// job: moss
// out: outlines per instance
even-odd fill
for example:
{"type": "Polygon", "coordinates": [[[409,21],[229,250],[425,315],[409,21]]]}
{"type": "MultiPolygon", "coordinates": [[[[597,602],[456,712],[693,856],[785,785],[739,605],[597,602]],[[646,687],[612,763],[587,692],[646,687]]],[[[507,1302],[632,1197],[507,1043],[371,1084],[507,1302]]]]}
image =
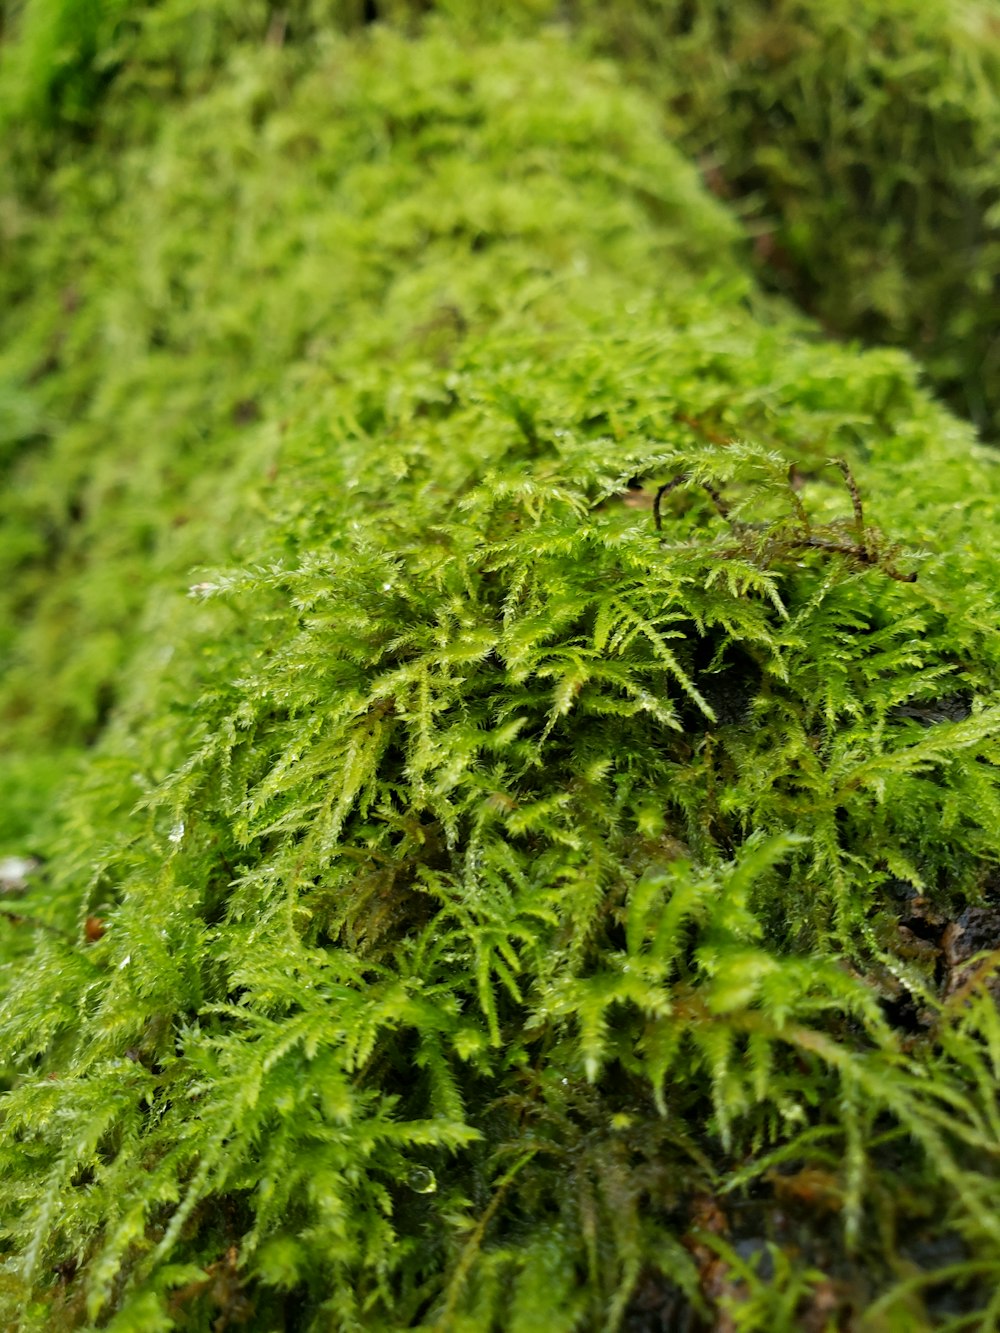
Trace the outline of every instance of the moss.
{"type": "Polygon", "coordinates": [[[113,46],[116,27],[127,7],[126,0],[75,0],[71,5],[62,0],[33,0],[29,3],[14,1],[0,14],[0,36],[3,40],[3,84],[0,96],[0,123],[6,127],[23,118],[40,125],[77,125],[90,119],[94,105],[109,74],[108,50],[113,46]]]}
{"type": "Polygon", "coordinates": [[[905,0],[852,5],[801,0],[730,5],[708,0],[650,0],[638,5],[602,5],[580,0],[573,12],[602,48],[613,53],[663,100],[688,151],[699,157],[712,188],[736,202],[751,229],[760,272],[775,288],[792,296],[838,335],[908,347],[926,368],[937,391],[993,439],[1000,424],[1000,354],[995,327],[998,258],[997,195],[992,165],[1000,146],[1000,31],[993,6],[905,0]]]}
{"type": "MultiPolygon", "coordinates": [[[[585,47],[609,54],[667,108],[678,140],[700,161],[711,188],[739,204],[763,279],[817,316],[832,334],[906,347],[922,362],[938,392],[992,440],[1000,423],[1000,355],[994,329],[998,245],[993,164],[1000,148],[1000,32],[989,4],[954,6],[943,0],[872,0],[862,6],[806,0],[777,5],[765,0],[735,7],[712,0],[645,0],[637,5],[519,0],[500,11],[477,0],[379,0],[301,0],[282,6],[177,0],[151,8],[113,3],[65,6],[64,0],[31,0],[7,43],[7,97],[0,100],[0,123],[28,116],[34,124],[72,132],[95,121],[94,101],[113,78],[129,87],[140,69],[137,101],[199,87],[237,42],[309,43],[334,24],[353,31],[377,21],[415,30],[431,10],[471,33],[534,29],[552,20],[569,24],[585,47]]],[[[29,133],[28,161],[37,156],[37,137],[29,133]]]]}
{"type": "Polygon", "coordinates": [[[997,460],[924,392],[906,355],[838,346],[755,289],[739,260],[739,228],[662,136],[655,109],[555,36],[485,45],[434,26],[419,42],[385,31],[301,48],[246,42],[155,125],[156,89],[129,140],[135,82],[112,87],[95,144],[75,149],[41,190],[8,195],[2,214],[12,252],[2,358],[11,521],[3,555],[5,773],[32,792],[21,830],[52,792],[40,766],[82,757],[43,834],[45,859],[5,920],[0,1306],[10,1327],[210,1328],[605,1328],[676,1317],[763,1331],[829,1319],[894,1328],[935,1327],[943,1282],[982,1324],[998,1277],[995,957],[976,958],[997,907],[997,460]]]}
{"type": "MultiPolygon", "coordinates": [[[[153,7],[32,0],[7,42],[6,116],[72,132],[101,121],[93,102],[113,77],[129,89],[139,105],[204,85],[237,42],[300,44],[321,38],[331,23],[353,31],[377,21],[415,30],[432,9],[468,32],[531,30],[554,20],[570,25],[583,46],[609,54],[666,107],[679,142],[698,159],[711,188],[737,203],[751,234],[759,272],[766,282],[809,310],[833,334],[907,347],[926,368],[937,391],[991,439],[997,437],[1000,406],[1000,356],[994,330],[998,244],[993,164],[1000,148],[1000,33],[989,4],[953,5],[944,0],[873,0],[861,6],[805,0],[777,5],[764,0],[735,7],[712,0],[645,0],[639,5],[521,0],[498,9],[475,0],[379,0],[300,0],[281,6],[176,0],[153,7]]],[[[38,136],[28,133],[27,163],[38,159],[38,136]]],[[[144,118],[132,115],[127,133],[135,135],[144,118]]]]}

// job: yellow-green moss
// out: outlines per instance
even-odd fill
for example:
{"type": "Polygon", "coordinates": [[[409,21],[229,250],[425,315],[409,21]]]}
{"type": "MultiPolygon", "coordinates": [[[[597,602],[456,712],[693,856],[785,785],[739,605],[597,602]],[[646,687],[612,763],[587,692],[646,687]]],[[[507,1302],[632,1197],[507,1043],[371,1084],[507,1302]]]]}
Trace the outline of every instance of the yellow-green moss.
{"type": "Polygon", "coordinates": [[[839,347],[756,291],[738,262],[739,229],[661,134],[656,111],[557,37],[483,44],[436,26],[419,42],[383,31],[310,47],[237,42],[201,92],[176,100],[122,151],[139,72],[111,87],[94,145],[74,148],[44,187],[7,194],[1,215],[12,255],[0,358],[9,521],[2,555],[6,779],[36,793],[6,830],[8,849],[47,857],[4,916],[0,1141],[0,1309],[14,1328],[202,1329],[243,1320],[253,1329],[600,1329],[685,1309],[750,1330],[793,1329],[825,1307],[859,1327],[936,1328],[945,1279],[970,1320],[987,1321],[998,1274],[997,1013],[984,966],[914,935],[995,911],[998,809],[997,461],[919,387],[906,355],[839,347]],[[57,799],[45,784],[68,752],[80,767],[57,799]],[[860,521],[836,457],[846,460],[865,509],[860,521]]]}

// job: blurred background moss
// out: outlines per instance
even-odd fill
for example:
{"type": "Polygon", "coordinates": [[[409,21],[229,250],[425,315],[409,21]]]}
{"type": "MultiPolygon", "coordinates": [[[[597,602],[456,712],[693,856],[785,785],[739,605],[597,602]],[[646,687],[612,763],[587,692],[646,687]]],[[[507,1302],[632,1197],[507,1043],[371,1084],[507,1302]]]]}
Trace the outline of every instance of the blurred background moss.
{"type": "Polygon", "coordinates": [[[134,136],[152,123],[142,104],[198,86],[240,41],[300,44],[304,49],[332,26],[350,30],[376,20],[414,30],[431,11],[471,33],[524,32],[554,21],[568,26],[583,48],[607,55],[659,100],[672,132],[700,164],[709,187],[733,203],[744,220],[764,282],[791,297],[835,335],[906,347],[922,362],[938,393],[990,438],[1000,435],[1000,344],[995,315],[1000,293],[1000,193],[995,166],[1000,152],[1000,16],[991,2],[940,0],[656,0],[518,0],[500,7],[473,0],[248,0],[172,0],[153,6],[118,0],[28,0],[5,8],[0,87],[0,122],[36,161],[41,128],[52,145],[97,130],[134,136]],[[117,111],[101,103],[113,83],[119,83],[117,111]],[[132,93],[123,119],[122,90],[132,93]]]}

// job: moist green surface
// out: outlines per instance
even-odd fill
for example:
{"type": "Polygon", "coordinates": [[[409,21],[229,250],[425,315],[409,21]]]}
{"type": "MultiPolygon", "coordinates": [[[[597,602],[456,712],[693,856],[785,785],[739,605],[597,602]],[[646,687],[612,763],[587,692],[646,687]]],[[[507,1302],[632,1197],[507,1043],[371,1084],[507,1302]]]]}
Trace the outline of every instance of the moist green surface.
{"type": "Polygon", "coordinates": [[[664,132],[659,111],[561,29],[499,40],[442,18],[418,36],[377,27],[343,36],[324,23],[301,45],[262,10],[213,29],[182,67],[183,6],[137,17],[115,76],[65,143],[26,120],[11,139],[1,200],[0,457],[5,486],[0,597],[1,855],[40,859],[19,884],[4,870],[0,1028],[0,1310],[14,1329],[773,1329],[990,1327],[999,1276],[996,949],[1000,941],[997,458],[926,392],[905,353],[839,345],[754,283],[739,226],[664,132]]]}
{"type": "Polygon", "coordinates": [[[994,165],[1000,145],[1000,17],[993,3],[952,4],[945,0],[881,0],[860,4],[823,0],[756,0],[734,5],[721,0],[643,0],[634,6],[575,0],[574,17],[598,48],[619,58],[668,111],[680,143],[697,159],[707,184],[739,210],[754,238],[754,260],[761,279],[811,311],[831,334],[906,347],[923,365],[936,391],[994,441],[1000,432],[1000,348],[995,320],[1000,291],[1000,197],[994,165]]]}

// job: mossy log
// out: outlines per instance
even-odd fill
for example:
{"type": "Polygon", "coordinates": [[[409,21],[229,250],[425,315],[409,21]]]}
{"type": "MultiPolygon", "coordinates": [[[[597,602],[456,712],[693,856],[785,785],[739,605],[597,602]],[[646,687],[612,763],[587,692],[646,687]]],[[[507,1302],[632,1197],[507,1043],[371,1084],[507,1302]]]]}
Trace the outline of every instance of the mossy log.
{"type": "Polygon", "coordinates": [[[383,29],[313,42],[237,41],[199,87],[142,94],[139,66],[109,88],[90,142],[61,153],[47,181],[6,188],[0,369],[7,521],[0,547],[6,804],[0,853],[36,858],[0,916],[0,1311],[16,1330],[318,1329],[884,1328],[989,1327],[1000,1279],[997,956],[1000,837],[997,457],[922,389],[905,353],[840,346],[755,284],[742,259],[740,227],[663,134],[657,108],[554,33],[493,42],[457,35],[440,21],[415,40],[383,29]]]}

